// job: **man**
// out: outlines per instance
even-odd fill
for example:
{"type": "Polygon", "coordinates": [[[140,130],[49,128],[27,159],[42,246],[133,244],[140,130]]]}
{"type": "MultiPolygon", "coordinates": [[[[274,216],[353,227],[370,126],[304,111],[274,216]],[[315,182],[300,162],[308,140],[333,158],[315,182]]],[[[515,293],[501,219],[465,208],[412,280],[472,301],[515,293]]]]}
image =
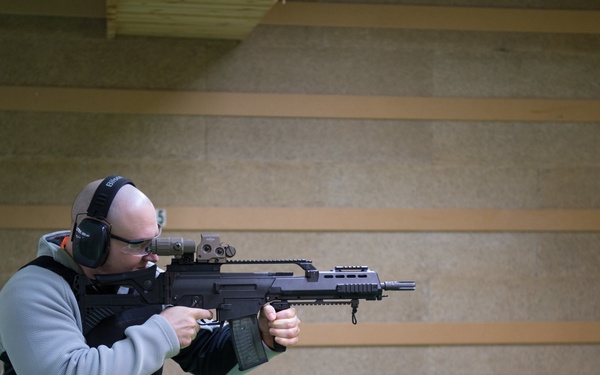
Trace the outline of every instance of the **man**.
{"type": "MultiPolygon", "coordinates": [[[[143,318],[140,324],[128,326],[119,338],[105,345],[92,344],[82,333],[82,320],[77,302],[66,275],[74,271],[92,279],[99,274],[119,273],[143,269],[157,262],[158,256],[150,252],[151,240],[160,235],[154,206],[148,197],[135,187],[130,180],[117,176],[110,176],[87,185],[75,199],[72,209],[73,230],[50,233],[40,239],[37,258],[51,261],[30,265],[21,269],[9,280],[0,293],[0,357],[5,363],[5,375],[52,374],[160,374],[165,359],[174,358],[186,372],[210,374],[237,373],[237,367],[228,327],[201,330],[198,320],[212,318],[211,311],[180,306],[169,307],[143,318]]],[[[293,308],[277,312],[270,306],[263,306],[259,318],[260,334],[267,348],[274,348],[274,340],[285,347],[297,344],[300,322],[293,308]]],[[[275,353],[267,349],[270,357],[275,353]]]]}

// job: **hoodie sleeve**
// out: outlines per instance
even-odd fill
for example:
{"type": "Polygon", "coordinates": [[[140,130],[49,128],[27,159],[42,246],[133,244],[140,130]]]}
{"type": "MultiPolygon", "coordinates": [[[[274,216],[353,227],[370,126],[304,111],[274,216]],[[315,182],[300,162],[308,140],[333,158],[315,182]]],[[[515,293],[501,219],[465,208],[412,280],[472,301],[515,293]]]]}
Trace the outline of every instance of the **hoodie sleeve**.
{"type": "Polygon", "coordinates": [[[81,331],[81,319],[77,302],[69,286],[62,277],[49,270],[34,266],[23,268],[13,276],[0,292],[0,344],[7,353],[17,374],[104,374],[119,375],[151,374],[161,367],[165,359],[173,356],[179,352],[179,345],[175,332],[164,318],[155,314],[142,325],[129,327],[125,332],[126,338],[109,347],[102,345],[96,348],[89,347],[81,331]]]}

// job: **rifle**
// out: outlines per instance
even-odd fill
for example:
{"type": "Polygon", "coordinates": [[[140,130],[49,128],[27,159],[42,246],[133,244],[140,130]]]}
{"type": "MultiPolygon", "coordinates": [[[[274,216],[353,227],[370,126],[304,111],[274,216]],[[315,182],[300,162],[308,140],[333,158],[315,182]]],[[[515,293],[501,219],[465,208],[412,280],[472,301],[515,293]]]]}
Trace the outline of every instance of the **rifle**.
{"type": "MultiPolygon", "coordinates": [[[[338,266],[332,271],[318,271],[310,260],[302,259],[278,260],[230,260],[237,253],[235,248],[221,242],[218,233],[202,234],[200,244],[196,247],[195,241],[174,237],[160,237],[152,241],[151,249],[154,254],[174,256],[165,271],[157,275],[156,265],[143,270],[109,275],[99,275],[92,281],[83,276],[77,276],[73,285],[78,301],[84,325],[84,336],[104,319],[129,309],[150,305],[154,305],[160,310],[162,306],[177,305],[207,309],[216,309],[217,321],[229,322],[232,339],[240,370],[245,370],[266,362],[267,358],[258,327],[257,314],[265,303],[271,303],[277,312],[295,305],[328,305],[349,304],[352,309],[352,323],[357,324],[356,316],[359,300],[380,300],[384,297],[383,290],[398,291],[415,290],[415,283],[411,281],[394,281],[380,282],[377,273],[364,266],[338,266]],[[303,276],[294,276],[294,272],[220,272],[224,264],[240,265],[245,264],[295,264],[305,272],[303,276]],[[90,291],[99,286],[122,286],[135,289],[133,294],[94,294],[90,291]]],[[[284,351],[285,347],[275,343],[277,351],[284,351]]]]}

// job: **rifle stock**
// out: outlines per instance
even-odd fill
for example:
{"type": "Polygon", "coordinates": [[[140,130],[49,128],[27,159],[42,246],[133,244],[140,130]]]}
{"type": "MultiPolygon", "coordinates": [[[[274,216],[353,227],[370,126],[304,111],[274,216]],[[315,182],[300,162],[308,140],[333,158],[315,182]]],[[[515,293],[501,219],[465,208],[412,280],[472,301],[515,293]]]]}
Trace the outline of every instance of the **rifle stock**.
{"type": "MultiPolygon", "coordinates": [[[[173,259],[164,272],[157,274],[156,265],[144,270],[108,275],[96,275],[94,282],[82,277],[77,277],[74,285],[84,323],[84,334],[89,332],[106,318],[128,309],[150,305],[166,306],[177,305],[216,310],[218,321],[229,323],[240,370],[248,369],[267,361],[258,328],[257,315],[264,304],[271,303],[278,312],[296,304],[309,305],[348,304],[352,307],[352,322],[357,324],[356,316],[359,300],[381,300],[384,296],[383,291],[406,291],[415,289],[414,281],[392,281],[380,282],[377,273],[364,266],[338,266],[330,271],[318,271],[310,261],[305,259],[285,260],[230,260],[236,253],[235,248],[221,243],[218,234],[203,234],[201,242],[197,247],[194,241],[181,238],[157,238],[152,245],[152,251],[159,255],[172,255],[173,259]],[[222,272],[220,267],[225,265],[259,264],[265,265],[294,264],[301,268],[305,275],[296,275],[292,272],[222,272]],[[90,293],[90,288],[121,286],[135,289],[133,294],[104,294],[90,293]]],[[[276,350],[281,351],[286,349],[277,343],[276,350]]]]}

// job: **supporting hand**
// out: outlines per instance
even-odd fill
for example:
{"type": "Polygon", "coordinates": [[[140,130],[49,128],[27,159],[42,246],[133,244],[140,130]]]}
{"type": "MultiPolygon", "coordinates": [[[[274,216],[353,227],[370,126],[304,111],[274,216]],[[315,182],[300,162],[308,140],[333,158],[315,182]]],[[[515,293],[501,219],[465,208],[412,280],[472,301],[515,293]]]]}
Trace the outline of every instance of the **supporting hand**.
{"type": "Polygon", "coordinates": [[[297,316],[295,308],[291,308],[277,312],[271,305],[265,305],[261,310],[259,318],[259,327],[261,332],[261,336],[265,344],[271,348],[274,348],[274,340],[279,344],[286,347],[295,345],[298,341],[300,332],[299,326],[301,322],[297,316]]]}

